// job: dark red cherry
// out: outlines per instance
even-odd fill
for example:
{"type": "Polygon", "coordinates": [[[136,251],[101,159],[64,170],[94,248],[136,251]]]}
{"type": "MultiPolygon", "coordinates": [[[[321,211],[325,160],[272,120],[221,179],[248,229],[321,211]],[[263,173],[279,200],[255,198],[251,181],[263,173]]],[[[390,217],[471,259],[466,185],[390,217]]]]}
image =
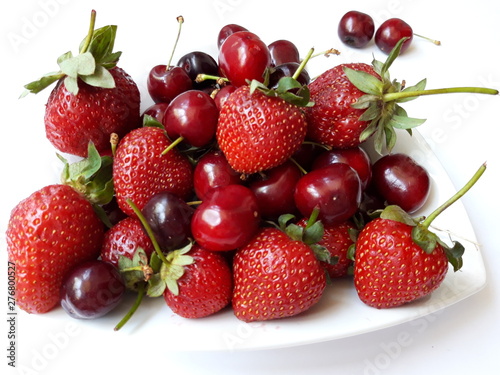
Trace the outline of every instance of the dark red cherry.
{"type": "Polygon", "coordinates": [[[381,51],[382,51],[388,55],[395,46],[402,38],[407,37],[409,38],[402,45],[400,53],[402,53],[408,49],[413,39],[413,31],[410,25],[398,18],[391,18],[382,23],[377,30],[375,34],[375,43],[381,51]]]}
{"type": "Polygon", "coordinates": [[[105,315],[115,308],[121,301],[126,290],[124,282],[118,270],[110,263],[99,260],[91,260],[78,265],[71,270],[64,278],[62,284],[60,292],[61,298],[61,306],[71,317],[81,319],[94,319],[105,315]]]}
{"type": "Polygon", "coordinates": [[[299,148],[292,156],[293,160],[305,170],[308,171],[311,169],[314,161],[321,153],[326,150],[320,145],[315,143],[310,143],[304,142],[299,148]]]}
{"type": "Polygon", "coordinates": [[[162,192],[154,195],[146,204],[142,210],[143,215],[151,228],[160,247],[164,251],[168,251],[177,249],[187,244],[188,240],[191,236],[190,223],[194,210],[194,208],[189,205],[182,199],[170,192],[162,192]]]}
{"type": "Polygon", "coordinates": [[[147,108],[144,112],[143,115],[148,115],[160,123],[162,123],[166,110],[168,107],[169,103],[168,103],[162,102],[164,103],[156,103],[147,108]]]}
{"type": "Polygon", "coordinates": [[[227,251],[236,249],[246,244],[254,235],[259,228],[260,220],[257,201],[255,196],[251,190],[241,185],[227,185],[229,186],[220,187],[213,189],[196,209],[191,222],[191,231],[196,242],[201,246],[209,250],[216,251],[227,251]]]}
{"type": "Polygon", "coordinates": [[[179,94],[192,88],[192,81],[187,72],[183,69],[179,67],[168,67],[165,65],[157,65],[150,70],[147,81],[147,88],[151,97],[155,103],[165,102],[168,103],[179,94]]]}
{"type": "Polygon", "coordinates": [[[168,135],[171,140],[175,140],[180,137],[194,147],[201,147],[206,145],[214,139],[218,118],[218,109],[213,99],[207,93],[197,90],[189,90],[180,94],[170,102],[163,119],[163,124],[168,135]]]}
{"type": "Polygon", "coordinates": [[[312,171],[301,177],[296,186],[294,196],[295,202],[298,209],[303,216],[309,217],[315,208],[319,208],[319,219],[326,224],[338,224],[352,217],[356,212],[361,202],[362,196],[361,182],[357,173],[349,165],[342,163],[337,163],[312,171]]]}
{"type": "Polygon", "coordinates": [[[211,151],[201,157],[195,167],[193,174],[193,181],[195,193],[200,200],[204,200],[209,192],[215,188],[235,184],[242,184],[243,180],[240,178],[241,174],[232,169],[222,152],[217,150],[218,151],[211,151]]]}
{"type": "Polygon", "coordinates": [[[271,61],[273,66],[277,66],[282,64],[291,62],[300,63],[300,55],[298,50],[294,43],[288,40],[277,40],[270,44],[269,44],[268,48],[271,56],[271,61]]]}
{"type": "Polygon", "coordinates": [[[271,219],[275,219],[284,214],[294,214],[297,210],[295,204],[294,195],[295,187],[302,174],[298,167],[292,161],[286,161],[284,164],[257,175],[257,180],[250,183],[249,187],[254,193],[257,199],[260,212],[263,218],[271,219]]]}
{"type": "Polygon", "coordinates": [[[235,24],[228,24],[221,28],[218,35],[217,40],[217,45],[219,49],[223,43],[227,38],[227,37],[236,32],[243,31],[248,31],[247,29],[239,25],[235,24]]]}
{"type": "MultiPolygon", "coordinates": [[[[287,62],[289,63],[284,63],[273,68],[269,78],[269,88],[275,88],[282,77],[292,77],[300,66],[300,64],[295,62],[287,62]]],[[[297,79],[298,82],[303,85],[308,85],[310,82],[310,77],[308,73],[305,69],[302,69],[297,79]]]]}
{"type": "Polygon", "coordinates": [[[372,169],[372,187],[379,196],[389,204],[399,205],[403,210],[409,213],[413,213],[419,209],[425,204],[430,192],[430,177],[426,169],[407,154],[399,153],[385,155],[374,163],[372,169]]]}
{"type": "Polygon", "coordinates": [[[362,184],[362,189],[365,190],[371,179],[372,172],[371,169],[371,161],[366,151],[359,147],[353,147],[355,148],[341,149],[334,149],[321,153],[315,160],[311,169],[318,169],[334,163],[344,163],[349,165],[357,172],[362,184]]]}
{"type": "Polygon", "coordinates": [[[217,92],[214,98],[216,105],[219,110],[220,111],[225,102],[231,94],[233,92],[236,90],[236,87],[232,85],[225,85],[217,92]]]}
{"type": "Polygon", "coordinates": [[[341,19],[338,26],[338,36],[343,43],[352,47],[359,48],[366,46],[373,37],[375,28],[373,18],[365,13],[357,11],[348,11],[341,19]]]}
{"type": "Polygon", "coordinates": [[[205,87],[213,83],[209,79],[200,83],[194,82],[199,74],[205,74],[215,76],[217,76],[219,71],[218,65],[214,58],[210,55],[204,52],[199,51],[195,51],[187,54],[181,57],[176,65],[182,68],[186,71],[193,82],[195,88],[205,87]]]}
{"type": "Polygon", "coordinates": [[[246,84],[248,80],[254,79],[263,82],[265,69],[270,66],[271,62],[270,54],[267,46],[256,34],[246,31],[242,31],[232,34],[226,38],[219,51],[218,61],[220,73],[229,80],[231,84],[238,87],[246,84]]]}

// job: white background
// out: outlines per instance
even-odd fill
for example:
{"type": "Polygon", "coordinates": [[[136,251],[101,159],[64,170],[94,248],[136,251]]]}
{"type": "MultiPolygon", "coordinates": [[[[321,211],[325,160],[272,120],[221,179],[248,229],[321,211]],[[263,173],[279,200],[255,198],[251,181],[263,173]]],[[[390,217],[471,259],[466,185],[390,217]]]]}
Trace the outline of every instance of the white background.
{"type": "MultiPolygon", "coordinates": [[[[60,165],[52,147],[45,138],[43,126],[43,110],[49,91],[18,100],[23,85],[45,73],[57,70],[56,57],[69,50],[74,52],[87,30],[90,9],[97,9],[97,26],[116,23],[119,27],[115,50],[124,51],[120,64],[136,81],[143,95],[142,109],[151,104],[145,85],[147,73],[152,66],[168,61],[177,30],[176,16],[183,15],[186,20],[174,62],[185,53],[198,49],[216,55],[217,31],[226,24],[237,23],[255,32],[268,43],[278,39],[288,39],[294,42],[304,54],[312,46],[318,51],[334,47],[342,52],[341,56],[311,62],[311,73],[316,74],[341,62],[371,62],[373,56],[384,59],[373,43],[362,50],[352,50],[340,43],[337,34],[337,22],[345,12],[354,9],[372,14],[377,26],[388,17],[399,17],[407,21],[417,33],[441,40],[440,48],[416,37],[411,48],[393,64],[392,76],[411,84],[426,76],[429,88],[456,86],[484,86],[500,88],[499,56],[500,34],[498,27],[500,3],[487,0],[445,2],[390,0],[337,2],[325,9],[325,1],[282,2],[240,0],[170,1],[113,2],[109,1],[31,0],[9,3],[9,9],[1,13],[2,72],[1,103],[3,109],[0,142],[1,183],[0,230],[2,264],[6,264],[4,233],[10,211],[17,202],[39,188],[53,182],[60,165]]],[[[500,166],[496,109],[500,107],[500,97],[483,97],[471,93],[421,98],[405,106],[411,116],[429,119],[420,130],[457,188],[461,187],[482,162],[488,161],[488,170],[479,183],[463,200],[480,245],[486,268],[487,284],[482,291],[416,324],[408,323],[354,337],[284,349],[244,352],[163,353],[152,357],[148,353],[160,347],[162,340],[171,340],[167,332],[161,332],[149,342],[131,342],[126,344],[137,346],[137,357],[121,359],[110,347],[111,354],[91,351],[93,336],[79,353],[70,350],[73,341],[83,339],[72,335],[72,325],[66,325],[68,341],[35,366],[25,366],[23,371],[9,369],[11,373],[51,374],[80,373],[129,370],[178,374],[268,374],[280,372],[291,374],[377,374],[499,373],[498,346],[500,302],[500,277],[495,269],[500,260],[497,237],[498,185],[500,166]]],[[[37,338],[40,344],[23,353],[22,348],[33,339],[19,322],[18,357],[28,365],[51,337],[37,338]]],[[[7,324],[2,322],[0,341],[2,374],[7,366],[7,324]]],[[[1,291],[6,311],[6,287],[3,280],[1,291]]],[[[7,279],[2,265],[2,280],[7,279]]]]}

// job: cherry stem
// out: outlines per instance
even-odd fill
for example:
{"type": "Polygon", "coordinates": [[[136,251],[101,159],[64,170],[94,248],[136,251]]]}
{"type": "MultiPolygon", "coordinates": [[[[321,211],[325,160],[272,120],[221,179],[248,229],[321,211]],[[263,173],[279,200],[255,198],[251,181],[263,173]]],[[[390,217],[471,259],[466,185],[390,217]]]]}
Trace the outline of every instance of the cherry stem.
{"type": "Polygon", "coordinates": [[[313,54],[311,57],[312,58],[318,57],[319,56],[323,56],[328,57],[333,54],[334,55],[338,55],[342,54],[336,49],[332,48],[328,49],[328,50],[313,54]]]}
{"type": "Polygon", "coordinates": [[[135,203],[128,199],[126,201],[132,209],[137,216],[147,233],[153,245],[154,249],[158,256],[164,263],[168,265],[170,264],[161,250],[159,245],[151,228],[146,219],[142,213],[135,204],[135,203]]]}
{"type": "Polygon", "coordinates": [[[292,77],[293,79],[297,80],[300,74],[304,69],[307,63],[311,58],[313,54],[314,50],[314,48],[311,48],[308,52],[306,56],[301,62],[299,66],[295,72],[292,77]]]}
{"type": "Polygon", "coordinates": [[[381,99],[385,102],[395,101],[399,99],[415,97],[427,95],[443,94],[450,93],[475,93],[492,95],[496,95],[500,92],[495,89],[476,87],[452,87],[454,88],[432,89],[428,90],[404,91],[384,94],[381,99]]]}
{"type": "Polygon", "coordinates": [[[140,283],[138,287],[138,294],[134,303],[126,314],[114,328],[114,332],[119,330],[127,323],[137,310],[140,305],[141,304],[145,294],[145,283],[140,283]]]}
{"type": "Polygon", "coordinates": [[[412,34],[423,39],[427,40],[436,45],[440,46],[441,44],[441,42],[440,41],[429,38],[415,33],[412,34]]]}
{"type": "Polygon", "coordinates": [[[171,64],[176,48],[180,37],[182,25],[184,23],[184,19],[183,16],[179,16],[178,15],[177,20],[179,24],[177,36],[175,41],[173,49],[169,60],[167,65],[166,66],[168,70],[171,65],[171,64]]]}
{"type": "Polygon", "coordinates": [[[184,137],[181,136],[176,139],[166,148],[162,151],[161,155],[165,155],[166,154],[172,149],[175,147],[184,140],[184,137]]]}
{"type": "Polygon", "coordinates": [[[86,53],[90,45],[91,41],[93,37],[95,25],[96,16],[96,12],[97,11],[93,10],[91,12],[91,16],[90,21],[89,30],[85,40],[79,52],[81,54],[86,53]]]}
{"type": "Polygon", "coordinates": [[[223,77],[206,74],[200,73],[200,75],[199,73],[195,79],[196,84],[197,83],[200,83],[206,80],[215,80],[217,84],[221,85],[230,81],[225,77],[223,77]]]}
{"type": "Polygon", "coordinates": [[[464,196],[466,192],[470,190],[470,189],[479,179],[486,170],[486,162],[484,162],[469,181],[454,195],[439,207],[430,214],[422,223],[422,227],[428,228],[434,219],[446,209],[454,203],[463,196],[464,196]]]}
{"type": "Polygon", "coordinates": [[[302,174],[304,175],[308,173],[293,157],[291,157],[289,158],[291,162],[295,164],[302,174]]]}

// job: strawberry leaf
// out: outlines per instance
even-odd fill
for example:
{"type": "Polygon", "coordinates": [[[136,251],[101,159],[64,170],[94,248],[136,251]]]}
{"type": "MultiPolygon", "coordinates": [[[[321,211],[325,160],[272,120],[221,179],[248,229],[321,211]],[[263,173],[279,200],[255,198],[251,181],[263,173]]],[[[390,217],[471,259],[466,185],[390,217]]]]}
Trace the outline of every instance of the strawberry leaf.
{"type": "Polygon", "coordinates": [[[394,114],[390,119],[388,123],[388,126],[392,128],[405,129],[409,129],[414,128],[421,125],[422,124],[426,121],[425,119],[421,119],[413,118],[405,116],[402,116],[394,114]]]}
{"type": "Polygon", "coordinates": [[[120,256],[118,263],[118,268],[123,277],[126,287],[131,290],[137,291],[139,284],[145,281],[145,278],[143,268],[147,263],[147,256],[145,252],[142,248],[137,248],[134,254],[132,260],[124,256],[120,256]]]}
{"type": "Polygon", "coordinates": [[[62,72],[67,75],[76,78],[81,75],[90,75],[94,73],[96,68],[96,62],[93,56],[90,52],[86,52],[73,57],[64,58],[59,62],[59,66],[62,72]]]}
{"type": "Polygon", "coordinates": [[[106,88],[110,89],[115,87],[115,82],[113,77],[109,71],[102,66],[98,65],[95,69],[94,73],[89,75],[81,75],[80,78],[86,83],[92,86],[97,87],[106,88]]]}
{"type": "Polygon", "coordinates": [[[43,76],[39,80],[33,81],[25,85],[24,87],[26,90],[21,94],[20,98],[24,97],[28,94],[31,93],[35,94],[38,93],[54,83],[55,82],[61,79],[65,76],[63,72],[53,72],[43,76]]]}
{"type": "Polygon", "coordinates": [[[376,77],[371,74],[362,71],[358,71],[344,66],[344,71],[351,83],[364,93],[379,96],[383,93],[383,83],[376,77]]]}
{"type": "MultiPolygon", "coordinates": [[[[410,92],[424,90],[426,86],[426,79],[423,79],[415,85],[413,86],[406,87],[403,91],[404,92],[410,92]]],[[[401,103],[410,101],[415,99],[418,97],[407,97],[409,98],[405,98],[397,99],[396,101],[397,103],[401,103]]]]}
{"type": "Polygon", "coordinates": [[[389,205],[383,209],[383,210],[380,214],[380,218],[387,219],[400,222],[412,226],[416,226],[415,220],[405,211],[400,207],[396,205],[389,205]]]}

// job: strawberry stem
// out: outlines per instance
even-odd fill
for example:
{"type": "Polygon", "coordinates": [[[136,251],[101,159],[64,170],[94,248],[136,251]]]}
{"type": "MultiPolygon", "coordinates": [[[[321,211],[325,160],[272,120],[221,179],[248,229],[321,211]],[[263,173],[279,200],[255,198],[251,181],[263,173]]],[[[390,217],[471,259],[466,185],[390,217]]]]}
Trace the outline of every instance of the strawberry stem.
{"type": "Polygon", "coordinates": [[[486,162],[484,162],[469,181],[454,195],[439,207],[435,210],[423,221],[421,225],[426,228],[428,228],[434,219],[446,209],[454,203],[463,196],[464,196],[467,191],[475,184],[486,170],[486,162]]]}
{"type": "Polygon", "coordinates": [[[93,10],[91,12],[91,16],[90,21],[89,30],[85,40],[79,52],[81,54],[86,53],[90,45],[91,41],[93,37],[95,25],[96,16],[96,12],[97,11],[93,10]]]}
{"type": "Polygon", "coordinates": [[[114,332],[119,330],[127,323],[137,310],[141,303],[145,294],[145,283],[140,283],[138,287],[138,294],[134,303],[126,314],[114,328],[114,332]]]}
{"type": "Polygon", "coordinates": [[[148,224],[146,219],[142,213],[135,204],[135,203],[128,199],[126,201],[132,209],[137,216],[147,233],[153,245],[154,249],[158,256],[162,261],[164,263],[168,265],[170,263],[166,258],[161,249],[149,224],[148,224]]]}
{"type": "Polygon", "coordinates": [[[443,94],[450,93],[476,93],[492,95],[496,95],[500,92],[495,89],[476,87],[452,87],[454,88],[432,89],[427,90],[405,91],[391,93],[387,93],[382,96],[382,100],[385,102],[389,102],[394,101],[400,99],[416,97],[427,95],[443,94]]]}

